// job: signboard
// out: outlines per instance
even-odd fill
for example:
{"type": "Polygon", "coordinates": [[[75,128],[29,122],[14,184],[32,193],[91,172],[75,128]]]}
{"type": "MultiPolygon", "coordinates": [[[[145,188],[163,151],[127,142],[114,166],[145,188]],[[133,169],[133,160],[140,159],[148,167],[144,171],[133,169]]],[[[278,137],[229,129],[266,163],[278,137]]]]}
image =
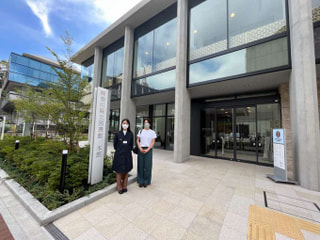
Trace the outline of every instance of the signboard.
{"type": "Polygon", "coordinates": [[[109,90],[99,87],[94,89],[94,95],[92,111],[92,116],[90,124],[90,132],[91,130],[90,139],[90,158],[89,162],[88,183],[92,185],[99,182],[103,180],[103,176],[104,158],[106,154],[107,140],[109,121],[110,99],[111,94],[109,90]]]}
{"type": "Polygon", "coordinates": [[[286,151],[286,139],[285,130],[283,129],[273,129],[273,146],[274,166],[274,175],[267,175],[267,177],[275,181],[275,182],[292,183],[296,184],[292,181],[288,181],[287,176],[287,172],[286,151]]]}
{"type": "Polygon", "coordinates": [[[286,170],[285,150],[285,140],[284,129],[273,129],[273,144],[274,162],[274,166],[284,170],[286,170]]]}

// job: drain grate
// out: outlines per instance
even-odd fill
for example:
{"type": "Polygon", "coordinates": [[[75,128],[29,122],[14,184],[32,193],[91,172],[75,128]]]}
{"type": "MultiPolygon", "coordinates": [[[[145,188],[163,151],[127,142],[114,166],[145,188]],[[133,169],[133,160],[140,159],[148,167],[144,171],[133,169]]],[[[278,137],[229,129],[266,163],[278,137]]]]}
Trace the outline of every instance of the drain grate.
{"type": "Polygon", "coordinates": [[[50,223],[45,226],[45,228],[52,236],[55,240],[69,240],[54,224],[50,223]]]}
{"type": "Polygon", "coordinates": [[[264,197],[265,207],[282,212],[288,214],[298,217],[313,221],[319,223],[320,223],[320,208],[317,203],[301,199],[293,198],[293,197],[275,193],[271,192],[263,191],[264,197]]]}

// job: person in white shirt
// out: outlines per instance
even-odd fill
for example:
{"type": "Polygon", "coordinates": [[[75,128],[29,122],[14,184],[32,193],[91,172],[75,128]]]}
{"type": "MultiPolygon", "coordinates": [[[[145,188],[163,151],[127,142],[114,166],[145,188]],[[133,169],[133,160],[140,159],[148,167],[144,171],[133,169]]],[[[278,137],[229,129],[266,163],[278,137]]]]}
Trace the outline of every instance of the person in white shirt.
{"type": "Polygon", "coordinates": [[[144,122],[144,128],[138,132],[137,138],[138,154],[138,174],[137,181],[139,185],[139,187],[146,187],[151,184],[152,170],[152,149],[154,145],[155,141],[157,137],[156,132],[151,129],[150,128],[151,124],[149,119],[145,119],[144,122]]]}

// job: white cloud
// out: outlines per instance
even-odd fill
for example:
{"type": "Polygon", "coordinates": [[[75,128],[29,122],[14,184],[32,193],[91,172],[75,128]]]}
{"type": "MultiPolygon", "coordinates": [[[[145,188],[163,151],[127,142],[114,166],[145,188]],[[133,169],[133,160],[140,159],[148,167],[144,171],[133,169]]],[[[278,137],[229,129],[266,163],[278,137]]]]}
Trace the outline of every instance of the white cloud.
{"type": "Polygon", "coordinates": [[[44,30],[47,36],[48,36],[52,35],[52,31],[50,26],[49,23],[50,1],[48,0],[26,0],[27,5],[29,6],[32,11],[40,20],[42,24],[44,30]]]}
{"type": "Polygon", "coordinates": [[[109,24],[114,22],[118,19],[138,3],[142,0],[94,0],[90,2],[94,5],[94,10],[96,13],[93,17],[97,20],[102,22],[109,23],[109,24]]]}
{"type": "Polygon", "coordinates": [[[49,15],[52,16],[54,15],[65,20],[70,21],[85,21],[96,24],[107,26],[114,22],[118,19],[138,3],[142,0],[90,0],[92,1],[84,0],[25,0],[27,4],[35,15],[39,18],[42,24],[44,30],[47,36],[52,36],[53,32],[51,27],[49,23],[49,15]]]}

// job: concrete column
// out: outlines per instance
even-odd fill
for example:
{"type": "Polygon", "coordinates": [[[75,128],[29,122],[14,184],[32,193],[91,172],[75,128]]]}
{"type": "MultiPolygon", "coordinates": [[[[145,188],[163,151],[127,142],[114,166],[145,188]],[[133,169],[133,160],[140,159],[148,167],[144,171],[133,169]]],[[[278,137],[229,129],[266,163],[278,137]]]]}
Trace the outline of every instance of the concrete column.
{"type": "MultiPolygon", "coordinates": [[[[91,113],[93,112],[93,108],[94,90],[95,88],[100,86],[102,77],[102,70],[103,54],[103,50],[99,47],[95,47],[94,62],[93,78],[92,82],[91,91],[91,104],[90,111],[91,113]]],[[[88,136],[89,142],[91,138],[91,133],[92,117],[90,113],[89,121],[88,136]]],[[[92,144],[91,141],[90,144],[92,144]]]]}
{"type": "Polygon", "coordinates": [[[132,67],[133,65],[133,58],[134,36],[134,30],[131,26],[126,26],[125,30],[124,49],[123,77],[121,87],[121,92],[120,115],[120,122],[125,118],[129,119],[131,124],[130,128],[134,132],[135,128],[136,116],[136,107],[135,103],[131,98],[132,73],[133,71],[132,67]]]}
{"type": "Polygon", "coordinates": [[[178,0],[177,11],[177,18],[178,22],[177,29],[177,37],[176,70],[175,102],[175,118],[174,141],[174,161],[178,163],[184,162],[188,160],[190,156],[190,141],[191,101],[189,93],[187,87],[187,72],[188,56],[187,52],[188,48],[188,0],[178,0]]]}
{"type": "Polygon", "coordinates": [[[100,86],[101,82],[102,74],[102,68],[103,56],[103,52],[101,48],[99,47],[95,47],[94,64],[94,65],[93,84],[93,89],[100,86]]]}
{"type": "Polygon", "coordinates": [[[292,134],[293,157],[295,164],[295,176],[301,186],[311,190],[320,191],[320,149],[319,120],[316,77],[314,39],[312,16],[312,0],[289,0],[289,6],[291,41],[292,64],[292,69],[289,86],[290,96],[290,110],[292,134]]]}

